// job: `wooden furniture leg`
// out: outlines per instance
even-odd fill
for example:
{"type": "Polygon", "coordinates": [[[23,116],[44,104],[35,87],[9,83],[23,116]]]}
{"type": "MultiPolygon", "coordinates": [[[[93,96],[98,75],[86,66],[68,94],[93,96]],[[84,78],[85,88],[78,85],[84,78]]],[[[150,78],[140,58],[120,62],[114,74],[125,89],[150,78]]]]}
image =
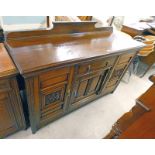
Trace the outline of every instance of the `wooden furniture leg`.
{"type": "Polygon", "coordinates": [[[131,139],[146,139],[151,138],[149,139],[155,138],[155,109],[154,111],[155,107],[155,75],[151,75],[149,79],[154,83],[148,90],[137,99],[136,104],[132,109],[131,111],[125,114],[115,123],[110,132],[105,138],[107,139],[111,139],[115,138],[124,139],[130,138],[131,139]]]}
{"type": "Polygon", "coordinates": [[[137,99],[136,104],[128,113],[126,113],[113,125],[111,130],[109,134],[105,137],[103,138],[106,139],[114,139],[118,138],[121,134],[123,132],[136,120],[145,113],[149,111],[150,109],[143,104],[139,101],[137,99]]]}

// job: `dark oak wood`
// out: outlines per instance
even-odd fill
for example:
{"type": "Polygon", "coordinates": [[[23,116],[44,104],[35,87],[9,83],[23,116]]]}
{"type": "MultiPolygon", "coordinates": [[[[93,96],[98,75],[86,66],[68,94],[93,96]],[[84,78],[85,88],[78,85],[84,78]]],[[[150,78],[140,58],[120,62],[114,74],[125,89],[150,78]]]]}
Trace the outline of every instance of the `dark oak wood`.
{"type": "Polygon", "coordinates": [[[146,69],[141,77],[143,77],[150,69],[154,64],[155,62],[155,47],[153,51],[154,52],[151,52],[148,56],[140,57],[140,61],[145,64],[147,65],[147,69],[146,69]]]}
{"type": "Polygon", "coordinates": [[[154,21],[142,22],[137,22],[129,24],[124,24],[122,27],[121,31],[126,33],[133,37],[137,35],[144,35],[148,34],[155,35],[155,21],[153,20],[154,21]]]}
{"type": "Polygon", "coordinates": [[[150,109],[143,104],[141,103],[140,105],[139,102],[137,102],[135,106],[128,112],[126,113],[118,120],[117,121],[112,127],[111,131],[109,133],[106,137],[103,138],[108,139],[114,139],[119,138],[120,135],[121,137],[121,133],[122,135],[124,131],[125,132],[130,126],[131,125],[144,114],[150,110],[150,109]]]}
{"type": "Polygon", "coordinates": [[[14,65],[5,48],[3,44],[1,42],[0,45],[0,138],[3,138],[9,135],[22,129],[25,129],[25,119],[23,113],[22,105],[20,97],[19,92],[18,86],[16,78],[17,73],[18,73],[14,65]]]}
{"type": "Polygon", "coordinates": [[[18,73],[17,72],[17,71],[14,65],[7,52],[3,44],[4,43],[0,43],[0,77],[8,76],[13,73],[14,74],[18,73]]]}
{"type": "Polygon", "coordinates": [[[136,104],[132,109],[131,111],[125,114],[115,123],[110,132],[105,138],[109,139],[110,138],[129,139],[142,139],[155,138],[155,96],[155,77],[154,75],[150,77],[150,79],[154,84],[143,94],[137,99],[136,104]]]}
{"type": "Polygon", "coordinates": [[[144,35],[144,34],[149,32],[147,31],[151,29],[152,28],[148,25],[150,24],[146,22],[135,22],[137,23],[127,24],[123,25],[121,31],[126,33],[133,37],[137,35],[144,35]]]}
{"type": "Polygon", "coordinates": [[[7,41],[5,44],[21,75],[21,80],[24,81],[25,85],[21,85],[21,89],[26,89],[29,111],[29,115],[32,131],[34,133],[40,128],[51,122],[84,105],[106,94],[111,93],[115,90],[128,67],[128,66],[136,54],[144,45],[143,44],[133,40],[126,35],[120,32],[113,32],[112,27],[95,28],[95,22],[69,22],[71,23],[63,22],[56,22],[53,29],[49,30],[44,30],[21,32],[14,32],[6,34],[7,41]]]}
{"type": "Polygon", "coordinates": [[[144,31],[143,29],[135,27],[134,25],[123,25],[121,31],[126,33],[133,37],[135,37],[137,35],[142,35],[144,31]]]}
{"type": "Polygon", "coordinates": [[[50,17],[48,15],[46,18],[47,28],[51,27],[50,26],[50,17]]]}

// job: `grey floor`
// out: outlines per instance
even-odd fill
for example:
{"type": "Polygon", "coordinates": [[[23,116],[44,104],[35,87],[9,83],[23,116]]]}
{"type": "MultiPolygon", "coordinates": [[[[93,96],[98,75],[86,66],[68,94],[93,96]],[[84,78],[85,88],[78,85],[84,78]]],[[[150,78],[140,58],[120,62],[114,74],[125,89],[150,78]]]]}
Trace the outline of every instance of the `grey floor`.
{"type": "Polygon", "coordinates": [[[132,75],[128,84],[123,82],[121,82],[115,93],[108,95],[97,100],[70,114],[54,122],[39,130],[36,134],[32,134],[30,128],[29,128],[25,131],[21,131],[7,138],[10,139],[44,139],[42,138],[49,139],[76,139],[74,138],[79,139],[79,138],[84,139],[96,139],[103,138],[110,130],[114,122],[126,112],[130,110],[134,105],[135,103],[135,99],[148,89],[151,85],[152,84],[148,79],[148,78],[151,74],[155,73],[155,68],[152,68],[147,74],[144,78],[140,78],[134,75],[132,75]]]}

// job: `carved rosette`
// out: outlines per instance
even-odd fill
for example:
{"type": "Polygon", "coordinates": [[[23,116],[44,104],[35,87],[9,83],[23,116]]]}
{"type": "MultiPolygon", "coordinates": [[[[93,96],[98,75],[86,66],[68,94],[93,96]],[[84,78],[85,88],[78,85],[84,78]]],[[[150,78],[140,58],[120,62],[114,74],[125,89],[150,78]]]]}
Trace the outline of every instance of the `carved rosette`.
{"type": "Polygon", "coordinates": [[[45,100],[45,104],[48,105],[53,103],[59,100],[60,100],[61,95],[61,91],[58,91],[51,94],[47,95],[46,94],[45,100]]]}

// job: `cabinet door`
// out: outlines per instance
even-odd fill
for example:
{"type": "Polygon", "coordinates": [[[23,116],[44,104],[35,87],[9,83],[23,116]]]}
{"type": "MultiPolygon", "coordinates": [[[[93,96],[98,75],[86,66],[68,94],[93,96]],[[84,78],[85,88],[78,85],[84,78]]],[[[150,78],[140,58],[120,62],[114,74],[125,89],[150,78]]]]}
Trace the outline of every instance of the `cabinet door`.
{"type": "Polygon", "coordinates": [[[56,119],[65,114],[70,93],[70,89],[72,78],[73,67],[64,67],[62,68],[53,70],[41,73],[40,74],[40,75],[26,80],[27,93],[29,105],[30,116],[30,120],[33,133],[35,133],[38,129],[56,119]]]}
{"type": "Polygon", "coordinates": [[[107,94],[113,92],[119,83],[123,75],[123,74],[125,71],[127,67],[126,63],[125,65],[123,64],[124,65],[120,65],[115,68],[111,76],[111,77],[107,83],[105,89],[102,90],[102,94],[107,94]]]}
{"type": "Polygon", "coordinates": [[[0,138],[2,138],[14,132],[18,129],[17,123],[16,123],[14,114],[12,110],[14,109],[11,107],[10,100],[8,93],[0,93],[0,138]]]}
{"type": "Polygon", "coordinates": [[[105,89],[102,90],[102,94],[104,95],[110,93],[111,93],[115,90],[122,78],[130,63],[135,55],[135,53],[127,53],[129,54],[124,54],[119,57],[119,61],[117,62],[116,67],[115,67],[111,76],[106,84],[106,85],[105,89]]]}
{"type": "Polygon", "coordinates": [[[41,112],[40,115],[40,121],[41,125],[47,122],[49,122],[57,117],[61,116],[62,115],[66,112],[67,104],[68,98],[69,100],[71,81],[71,76],[73,68],[74,67],[67,67],[63,68],[51,71],[43,74],[39,76],[40,86],[40,100],[41,98],[40,105],[41,112]]]}
{"type": "Polygon", "coordinates": [[[95,75],[90,75],[82,77],[76,80],[75,83],[76,83],[75,86],[73,93],[73,102],[76,102],[87,96],[88,96],[96,92],[97,88],[99,84],[100,78],[100,74],[93,74],[95,75]]]}
{"type": "Polygon", "coordinates": [[[96,97],[99,93],[101,88],[106,80],[107,76],[109,73],[110,69],[106,69],[104,70],[99,71],[92,73],[91,73],[85,76],[82,76],[78,78],[75,80],[75,84],[71,97],[71,102],[70,106],[79,106],[85,103],[85,102],[90,100],[96,97]]]}
{"type": "Polygon", "coordinates": [[[40,94],[41,102],[41,115],[40,113],[41,122],[42,122],[55,117],[56,116],[63,114],[65,110],[65,100],[67,96],[67,82],[63,82],[65,83],[60,83],[46,89],[42,90],[41,90],[40,94]]]}

